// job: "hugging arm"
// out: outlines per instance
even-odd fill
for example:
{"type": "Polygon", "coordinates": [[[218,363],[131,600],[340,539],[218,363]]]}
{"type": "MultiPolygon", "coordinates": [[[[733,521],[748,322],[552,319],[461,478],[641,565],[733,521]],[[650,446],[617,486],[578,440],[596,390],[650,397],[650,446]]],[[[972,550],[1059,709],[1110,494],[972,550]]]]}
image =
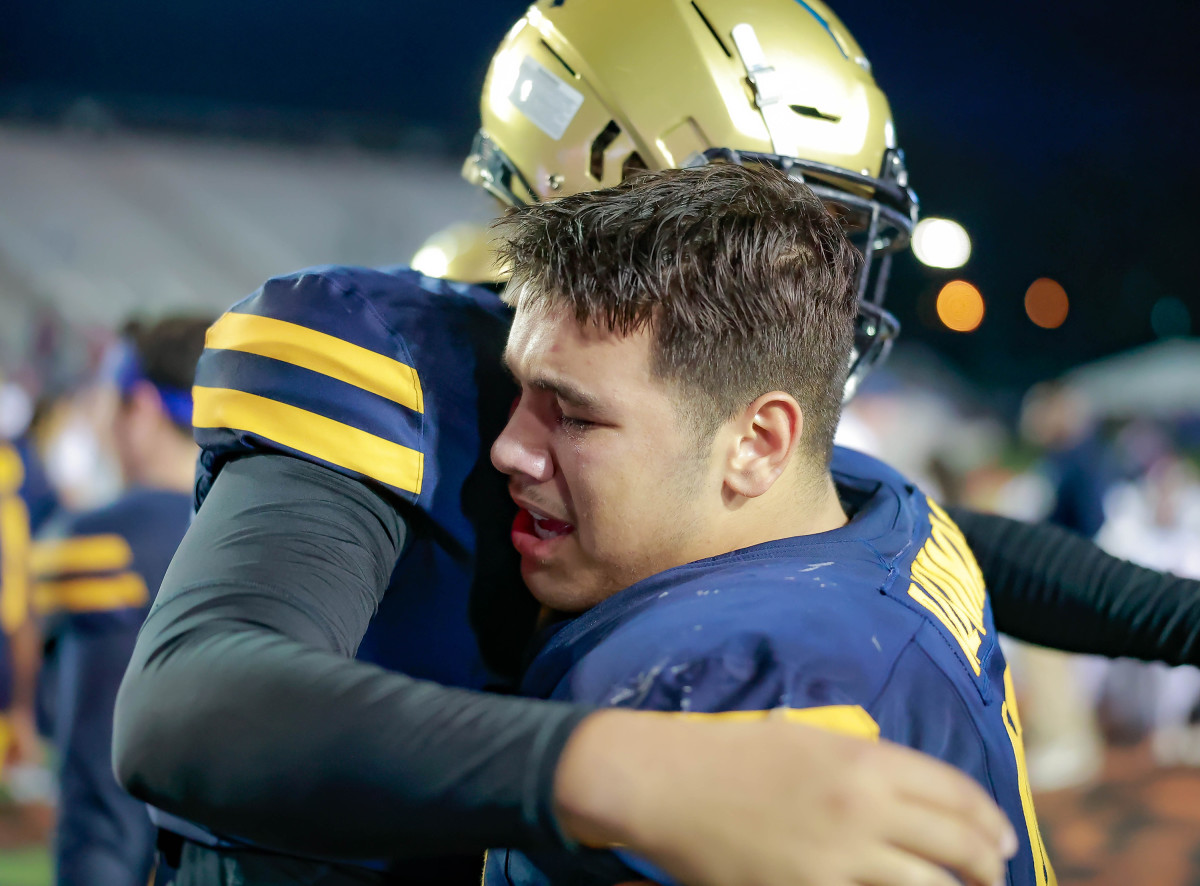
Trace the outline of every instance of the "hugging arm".
{"type": "Polygon", "coordinates": [[[224,832],[290,851],[365,858],[511,844],[558,844],[552,808],[554,771],[564,743],[588,710],[449,689],[355,661],[352,656],[383,593],[407,531],[402,514],[366,486],[323,468],[283,456],[262,454],[231,463],[222,470],[172,563],[152,612],[144,625],[119,695],[114,734],[114,759],[119,778],[133,794],[166,810],[224,832]]]}

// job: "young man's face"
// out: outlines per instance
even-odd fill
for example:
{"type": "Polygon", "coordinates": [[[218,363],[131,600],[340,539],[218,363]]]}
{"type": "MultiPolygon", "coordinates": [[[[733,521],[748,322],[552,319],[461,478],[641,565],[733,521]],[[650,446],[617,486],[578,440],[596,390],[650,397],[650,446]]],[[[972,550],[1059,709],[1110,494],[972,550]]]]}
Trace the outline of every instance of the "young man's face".
{"type": "Polygon", "coordinates": [[[523,392],[508,424],[491,449],[495,466],[510,476],[510,491],[521,510],[513,527],[513,541],[521,555],[523,576],[531,591],[544,604],[563,611],[582,611],[646,576],[710,554],[709,541],[721,508],[721,481],[715,441],[698,445],[694,434],[679,415],[675,387],[650,377],[650,336],[647,331],[621,337],[582,326],[561,309],[517,309],[505,357],[523,392]]]}

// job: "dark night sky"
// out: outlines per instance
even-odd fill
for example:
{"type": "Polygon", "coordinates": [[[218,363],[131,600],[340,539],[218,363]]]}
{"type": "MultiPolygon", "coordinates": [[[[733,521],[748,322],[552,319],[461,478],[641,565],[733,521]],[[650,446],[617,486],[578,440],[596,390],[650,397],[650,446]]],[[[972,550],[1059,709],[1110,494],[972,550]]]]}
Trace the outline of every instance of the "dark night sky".
{"type": "MultiPolygon", "coordinates": [[[[906,337],[929,341],[981,382],[1001,386],[1025,384],[1077,362],[1154,339],[1149,310],[1158,298],[1174,295],[1190,307],[1192,334],[1200,332],[1200,298],[1194,289],[1191,261],[1200,233],[1193,207],[1200,205],[1195,156],[1200,142],[1200,4],[1187,0],[1152,0],[1117,6],[1066,0],[1056,3],[990,4],[945,0],[835,2],[835,7],[872,59],[877,79],[889,96],[924,214],[956,217],[970,230],[976,250],[960,275],[981,287],[989,308],[983,326],[968,336],[927,324],[932,296],[951,273],[924,269],[910,256],[899,262],[887,303],[904,321],[906,337]],[[1023,290],[1038,275],[1058,278],[1071,297],[1072,313],[1062,330],[1038,330],[1023,314],[1023,290]]],[[[80,96],[93,96],[126,121],[204,128],[241,123],[266,109],[277,131],[298,134],[301,120],[352,129],[381,146],[405,125],[422,134],[401,143],[464,153],[477,122],[477,94],[491,50],[525,5],[517,2],[416,3],[347,0],[337,3],[121,0],[103,5],[75,0],[9,0],[0,37],[0,115],[52,120],[80,96]]]]}

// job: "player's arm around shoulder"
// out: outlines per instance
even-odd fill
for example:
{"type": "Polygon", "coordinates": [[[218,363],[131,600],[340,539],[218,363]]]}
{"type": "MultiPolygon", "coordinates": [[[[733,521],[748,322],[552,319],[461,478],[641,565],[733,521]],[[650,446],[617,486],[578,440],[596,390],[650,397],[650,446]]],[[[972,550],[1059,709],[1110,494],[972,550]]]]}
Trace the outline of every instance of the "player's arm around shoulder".
{"type": "Polygon", "coordinates": [[[388,285],[389,275],[351,269],[310,269],[270,281],[221,317],[208,331],[194,390],[196,438],[202,449],[197,481],[198,512],[168,570],[135,649],[117,702],[113,759],[121,781],[138,796],[202,821],[212,808],[273,808],[288,800],[265,784],[260,807],[245,800],[251,772],[237,761],[259,755],[248,750],[282,745],[304,758],[301,721],[322,717],[322,706],[355,681],[352,656],[382,595],[405,538],[403,484],[413,485],[412,462],[420,453],[401,444],[419,426],[420,412],[396,401],[416,396],[415,375],[402,369],[403,342],[375,307],[366,289],[388,285]],[[271,709],[277,714],[239,731],[231,725],[250,712],[271,709]],[[410,461],[385,458],[403,449],[410,461]],[[292,727],[275,729],[291,717],[292,727]]]}

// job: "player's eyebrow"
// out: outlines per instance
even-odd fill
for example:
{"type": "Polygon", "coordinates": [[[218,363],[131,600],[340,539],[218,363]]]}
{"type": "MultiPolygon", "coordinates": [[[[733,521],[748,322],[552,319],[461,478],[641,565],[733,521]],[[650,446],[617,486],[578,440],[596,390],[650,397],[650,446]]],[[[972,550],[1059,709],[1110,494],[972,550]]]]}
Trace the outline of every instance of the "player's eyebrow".
{"type": "Polygon", "coordinates": [[[502,363],[515,380],[534,389],[550,392],[563,401],[575,407],[596,412],[602,411],[603,405],[597,397],[585,391],[570,381],[554,375],[541,375],[531,378],[522,379],[514,369],[507,347],[502,354],[502,363]]]}
{"type": "Polygon", "coordinates": [[[593,412],[598,412],[602,409],[602,405],[596,397],[582,390],[564,379],[543,376],[529,380],[527,384],[537,389],[551,392],[561,400],[575,407],[593,412]]]}

